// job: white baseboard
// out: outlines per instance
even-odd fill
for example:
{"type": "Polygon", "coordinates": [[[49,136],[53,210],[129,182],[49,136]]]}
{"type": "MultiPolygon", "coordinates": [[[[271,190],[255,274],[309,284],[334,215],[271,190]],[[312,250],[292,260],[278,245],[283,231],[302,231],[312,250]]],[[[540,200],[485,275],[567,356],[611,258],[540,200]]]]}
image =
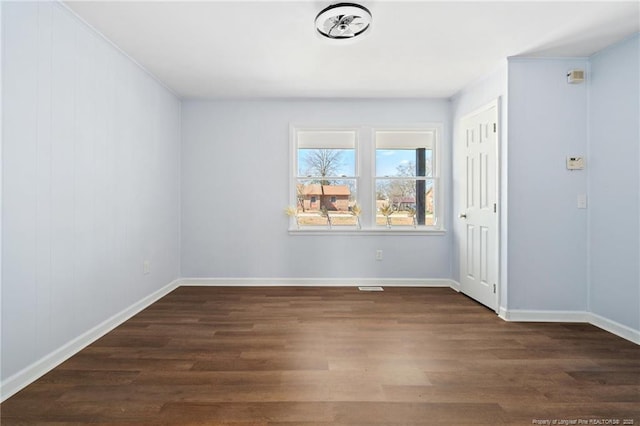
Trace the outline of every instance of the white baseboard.
{"type": "Polygon", "coordinates": [[[582,311],[560,311],[538,310],[508,310],[502,307],[500,307],[499,317],[506,321],[523,322],[567,322],[588,323],[634,343],[640,345],[640,331],[636,330],[624,325],[590,312],[582,311]]]}
{"type": "Polygon", "coordinates": [[[416,279],[394,278],[281,278],[184,278],[179,280],[180,285],[185,286],[289,286],[338,287],[379,286],[396,287],[449,287],[454,288],[455,281],[448,279],[416,279]]]}
{"type": "Polygon", "coordinates": [[[589,317],[589,322],[593,325],[618,336],[626,339],[640,346],[640,331],[631,328],[627,326],[590,312],[589,317]]]}
{"type": "Polygon", "coordinates": [[[172,291],[179,286],[179,280],[176,280],[111,317],[54,351],[3,381],[0,385],[0,402],[4,401],[60,364],[112,330],[172,291]]]}

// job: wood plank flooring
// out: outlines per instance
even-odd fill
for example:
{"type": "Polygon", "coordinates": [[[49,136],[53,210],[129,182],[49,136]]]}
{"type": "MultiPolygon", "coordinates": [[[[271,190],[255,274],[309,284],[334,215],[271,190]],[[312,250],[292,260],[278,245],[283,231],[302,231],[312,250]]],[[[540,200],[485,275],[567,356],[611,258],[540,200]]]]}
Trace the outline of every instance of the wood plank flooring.
{"type": "Polygon", "coordinates": [[[448,288],[386,288],[384,292],[360,292],[354,288],[312,288],[266,287],[260,288],[180,287],[0,405],[2,425],[85,423],[107,424],[348,425],[502,425],[554,424],[631,424],[640,425],[640,346],[587,324],[510,323],[502,321],[494,313],[448,288]]]}

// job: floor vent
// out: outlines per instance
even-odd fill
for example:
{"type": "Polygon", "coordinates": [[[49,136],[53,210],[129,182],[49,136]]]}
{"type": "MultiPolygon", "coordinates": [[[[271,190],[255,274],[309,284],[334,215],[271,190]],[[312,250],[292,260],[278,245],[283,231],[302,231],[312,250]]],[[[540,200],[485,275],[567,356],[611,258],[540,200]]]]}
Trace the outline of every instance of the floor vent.
{"type": "Polygon", "coordinates": [[[361,291],[384,291],[383,287],[377,286],[361,286],[357,288],[361,291]]]}

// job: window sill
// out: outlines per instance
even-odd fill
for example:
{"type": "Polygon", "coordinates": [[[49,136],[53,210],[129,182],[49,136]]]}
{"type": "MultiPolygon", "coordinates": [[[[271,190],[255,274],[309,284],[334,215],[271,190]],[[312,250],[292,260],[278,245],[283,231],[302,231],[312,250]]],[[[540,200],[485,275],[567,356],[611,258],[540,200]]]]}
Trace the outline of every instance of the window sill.
{"type": "Polygon", "coordinates": [[[354,227],[337,228],[335,227],[331,229],[314,229],[310,228],[292,229],[288,230],[289,235],[296,236],[307,236],[311,235],[322,236],[336,235],[345,236],[345,235],[352,236],[368,236],[372,235],[377,236],[383,235],[404,236],[413,236],[418,235],[422,236],[429,235],[437,236],[446,234],[446,229],[430,228],[414,228],[406,227],[386,228],[376,229],[372,228],[366,229],[357,229],[354,227]]]}

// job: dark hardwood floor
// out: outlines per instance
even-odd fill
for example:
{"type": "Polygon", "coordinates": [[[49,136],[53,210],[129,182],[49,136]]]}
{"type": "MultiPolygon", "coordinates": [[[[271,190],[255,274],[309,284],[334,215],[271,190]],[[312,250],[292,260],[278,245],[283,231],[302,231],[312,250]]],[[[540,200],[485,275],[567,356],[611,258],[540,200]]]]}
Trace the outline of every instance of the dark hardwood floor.
{"type": "Polygon", "coordinates": [[[640,346],[587,324],[511,323],[502,321],[494,313],[448,288],[385,288],[385,292],[360,292],[354,288],[247,288],[181,287],[88,347],[0,405],[2,425],[81,423],[280,425],[388,424],[409,425],[509,425],[558,424],[640,424],[640,346]]]}

